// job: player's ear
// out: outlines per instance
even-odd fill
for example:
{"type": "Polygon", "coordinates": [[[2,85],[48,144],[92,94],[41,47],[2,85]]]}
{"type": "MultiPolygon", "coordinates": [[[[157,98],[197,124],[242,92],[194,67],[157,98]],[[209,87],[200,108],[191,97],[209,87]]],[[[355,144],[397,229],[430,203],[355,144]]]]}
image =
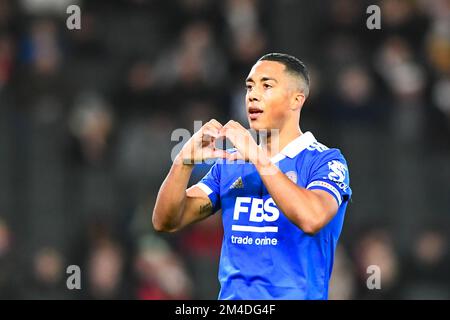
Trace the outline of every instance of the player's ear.
{"type": "Polygon", "coordinates": [[[304,93],[300,91],[294,91],[291,98],[291,110],[295,110],[300,109],[303,105],[306,99],[306,97],[304,93]]]}

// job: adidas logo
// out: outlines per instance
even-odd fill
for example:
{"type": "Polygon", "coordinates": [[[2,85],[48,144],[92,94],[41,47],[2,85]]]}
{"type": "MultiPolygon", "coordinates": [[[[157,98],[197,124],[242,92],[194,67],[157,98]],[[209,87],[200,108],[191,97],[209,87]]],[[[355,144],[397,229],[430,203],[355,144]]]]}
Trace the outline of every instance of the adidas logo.
{"type": "Polygon", "coordinates": [[[230,187],[229,189],[235,189],[244,188],[244,185],[241,177],[239,177],[230,187]]]}

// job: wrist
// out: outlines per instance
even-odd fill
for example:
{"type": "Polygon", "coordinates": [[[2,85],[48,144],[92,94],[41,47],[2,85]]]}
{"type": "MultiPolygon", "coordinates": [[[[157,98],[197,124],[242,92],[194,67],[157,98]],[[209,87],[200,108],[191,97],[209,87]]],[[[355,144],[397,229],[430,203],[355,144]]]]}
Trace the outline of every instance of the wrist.
{"type": "Polygon", "coordinates": [[[254,153],[254,157],[250,160],[256,167],[260,167],[263,168],[271,165],[271,161],[266,152],[259,146],[256,148],[256,152],[254,153]]]}
{"type": "Polygon", "coordinates": [[[187,154],[185,150],[181,150],[175,158],[174,160],[174,164],[177,165],[187,167],[193,167],[195,164],[190,154],[187,154]]]}
{"type": "Polygon", "coordinates": [[[261,176],[270,175],[275,175],[279,170],[277,166],[273,163],[272,162],[270,158],[267,154],[262,148],[258,147],[259,151],[257,156],[253,163],[255,166],[258,172],[261,176]]]}

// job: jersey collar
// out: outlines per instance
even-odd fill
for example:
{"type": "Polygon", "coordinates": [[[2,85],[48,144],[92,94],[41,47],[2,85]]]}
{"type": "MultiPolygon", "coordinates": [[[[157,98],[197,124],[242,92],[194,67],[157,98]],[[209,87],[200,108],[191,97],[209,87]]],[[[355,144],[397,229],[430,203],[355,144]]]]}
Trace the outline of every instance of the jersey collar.
{"type": "Polygon", "coordinates": [[[308,131],[298,137],[292,141],[286,146],[277,154],[270,159],[274,163],[279,161],[287,157],[292,158],[296,157],[299,153],[305,149],[313,143],[317,141],[313,134],[308,131]]]}

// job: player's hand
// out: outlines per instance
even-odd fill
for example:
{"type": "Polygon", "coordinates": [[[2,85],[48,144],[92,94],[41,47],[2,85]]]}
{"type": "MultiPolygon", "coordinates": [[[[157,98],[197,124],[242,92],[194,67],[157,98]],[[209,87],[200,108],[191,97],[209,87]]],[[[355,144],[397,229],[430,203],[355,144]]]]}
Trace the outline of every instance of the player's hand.
{"type": "Polygon", "coordinates": [[[215,140],[220,137],[220,133],[223,127],[216,119],[212,119],[201,127],[188,141],[183,147],[178,156],[178,160],[183,162],[183,164],[192,165],[203,162],[205,160],[215,158],[228,158],[232,155],[223,150],[219,149],[215,147],[215,140]]]}
{"type": "MultiPolygon", "coordinates": [[[[225,137],[229,139],[235,148],[236,148],[237,152],[231,154],[226,158],[229,160],[241,160],[248,161],[254,164],[266,160],[266,154],[253,138],[249,131],[236,121],[230,120],[220,131],[220,137],[225,137]]],[[[267,161],[271,161],[268,158],[267,161]]]]}

